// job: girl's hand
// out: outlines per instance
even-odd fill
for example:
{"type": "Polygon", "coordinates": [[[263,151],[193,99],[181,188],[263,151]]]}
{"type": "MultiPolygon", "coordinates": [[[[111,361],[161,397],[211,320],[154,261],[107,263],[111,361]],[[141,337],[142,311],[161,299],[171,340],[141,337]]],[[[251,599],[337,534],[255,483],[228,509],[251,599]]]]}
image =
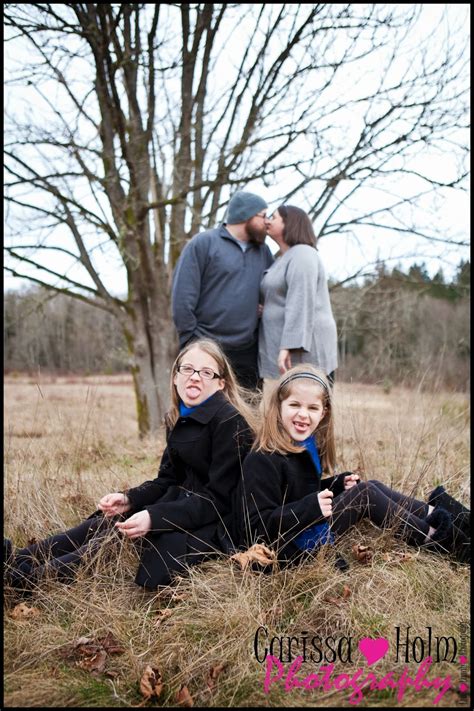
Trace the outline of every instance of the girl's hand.
{"type": "Polygon", "coordinates": [[[115,525],[122,533],[131,539],[133,539],[145,536],[151,529],[151,518],[148,511],[144,510],[137,513],[132,516],[124,522],[117,522],[115,525]]]}
{"type": "Polygon", "coordinates": [[[263,315],[263,308],[264,308],[263,304],[259,303],[257,309],[257,314],[259,318],[263,315]]]}
{"type": "Polygon", "coordinates": [[[318,494],[318,500],[321,510],[323,517],[330,517],[332,514],[332,504],[333,492],[328,489],[325,489],[318,494]]]}
{"type": "Polygon", "coordinates": [[[352,488],[358,484],[360,480],[360,476],[357,474],[350,474],[345,476],[344,481],[344,490],[348,490],[352,488]]]}
{"type": "Polygon", "coordinates": [[[131,506],[128,496],[123,493],[110,493],[101,498],[98,504],[98,509],[102,511],[107,518],[118,514],[122,514],[130,510],[131,506]]]}
{"type": "Polygon", "coordinates": [[[287,349],[280,349],[278,357],[278,361],[277,361],[280,373],[283,374],[292,367],[290,351],[287,349]]]}

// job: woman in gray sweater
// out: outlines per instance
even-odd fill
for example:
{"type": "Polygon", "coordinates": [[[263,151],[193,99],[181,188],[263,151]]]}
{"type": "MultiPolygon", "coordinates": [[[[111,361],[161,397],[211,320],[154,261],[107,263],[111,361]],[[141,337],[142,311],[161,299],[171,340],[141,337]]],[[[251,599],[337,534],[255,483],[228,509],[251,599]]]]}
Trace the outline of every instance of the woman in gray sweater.
{"type": "Polygon", "coordinates": [[[267,233],[279,246],[281,255],[265,273],[261,285],[261,300],[263,304],[263,312],[259,332],[259,373],[262,378],[275,379],[292,367],[300,363],[310,363],[322,369],[333,380],[337,362],[337,330],[331,307],[325,270],[316,248],[316,239],[310,219],[302,209],[288,205],[281,205],[267,222],[267,233]]]}

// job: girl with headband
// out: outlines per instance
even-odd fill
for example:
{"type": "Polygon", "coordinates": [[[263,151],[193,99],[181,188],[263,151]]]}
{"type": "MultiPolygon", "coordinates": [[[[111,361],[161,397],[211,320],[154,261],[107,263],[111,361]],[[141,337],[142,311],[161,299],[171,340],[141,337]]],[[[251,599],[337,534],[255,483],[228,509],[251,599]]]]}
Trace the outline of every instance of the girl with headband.
{"type": "MultiPolygon", "coordinates": [[[[433,491],[428,504],[397,492],[377,481],[361,481],[359,476],[350,472],[334,474],[335,452],[332,394],[328,379],[324,372],[307,363],[288,370],[279,380],[269,398],[265,412],[257,431],[253,449],[244,462],[243,481],[244,530],[241,541],[246,545],[262,542],[275,548],[279,559],[283,564],[297,561],[323,544],[330,544],[360,520],[366,518],[381,528],[394,527],[395,534],[401,537],[410,545],[452,556],[460,562],[468,562],[470,558],[469,511],[445,492],[433,491]]],[[[339,559],[339,567],[345,567],[344,561],[339,559]]]]}

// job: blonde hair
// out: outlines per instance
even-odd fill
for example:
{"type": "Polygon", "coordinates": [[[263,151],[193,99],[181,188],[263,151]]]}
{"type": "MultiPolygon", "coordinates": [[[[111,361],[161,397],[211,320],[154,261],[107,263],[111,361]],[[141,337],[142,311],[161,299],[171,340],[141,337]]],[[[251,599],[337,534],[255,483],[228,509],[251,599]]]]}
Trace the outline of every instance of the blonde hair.
{"type": "Polygon", "coordinates": [[[240,386],[229,362],[219,344],[210,339],[204,338],[190,342],[181,350],[172,366],[170,382],[171,400],[171,406],[165,417],[165,423],[168,428],[173,428],[180,416],[179,407],[180,400],[174,380],[178,368],[189,351],[194,348],[198,348],[216,361],[220,377],[224,380],[223,394],[250,426],[254,431],[256,422],[256,418],[254,410],[247,402],[253,395],[240,386]]]}
{"type": "Polygon", "coordinates": [[[283,382],[295,375],[306,373],[316,376],[326,385],[319,384],[315,379],[308,378],[308,382],[320,387],[322,400],[325,411],[324,415],[315,432],[314,436],[321,462],[322,470],[332,475],[334,471],[335,461],[335,446],[333,412],[330,384],[326,375],[323,371],[309,364],[301,364],[285,372],[276,383],[271,393],[262,400],[263,411],[257,428],[255,432],[255,441],[253,447],[256,451],[275,452],[285,455],[290,452],[296,453],[301,451],[301,446],[295,445],[283,425],[281,418],[281,402],[290,397],[293,383],[301,380],[304,376],[292,379],[285,383],[283,382]]]}

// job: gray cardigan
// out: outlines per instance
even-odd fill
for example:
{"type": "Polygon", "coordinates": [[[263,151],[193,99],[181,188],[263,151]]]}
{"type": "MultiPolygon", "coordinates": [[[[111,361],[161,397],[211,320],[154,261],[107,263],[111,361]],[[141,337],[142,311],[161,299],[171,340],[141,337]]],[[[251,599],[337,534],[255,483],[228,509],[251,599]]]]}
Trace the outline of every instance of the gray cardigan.
{"type": "Polygon", "coordinates": [[[277,365],[279,349],[287,349],[297,351],[291,353],[292,365],[307,362],[321,368],[328,374],[337,369],[337,330],[331,307],[326,275],[318,253],[313,247],[306,245],[295,245],[286,251],[271,267],[265,274],[261,284],[261,299],[263,303],[263,312],[259,333],[259,375],[264,378],[278,378],[280,374],[277,365]]]}
{"type": "Polygon", "coordinates": [[[234,237],[222,226],[197,234],[187,243],[176,265],[172,288],[172,312],[181,347],[193,337],[213,337],[225,347],[237,349],[252,345],[257,339],[259,293],[260,283],[265,270],[272,264],[273,258],[267,245],[249,244],[245,252],[234,237]]]}

